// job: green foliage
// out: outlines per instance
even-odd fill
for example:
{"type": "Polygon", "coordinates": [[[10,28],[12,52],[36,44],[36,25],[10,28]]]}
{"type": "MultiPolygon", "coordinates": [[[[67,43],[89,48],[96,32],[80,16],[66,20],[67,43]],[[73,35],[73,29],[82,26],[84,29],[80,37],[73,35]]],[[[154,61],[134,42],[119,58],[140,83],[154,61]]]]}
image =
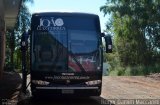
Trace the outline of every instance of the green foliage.
{"type": "Polygon", "coordinates": [[[160,71],[160,64],[154,64],[156,65],[142,66],[130,66],[124,67],[118,66],[115,68],[113,69],[115,70],[110,70],[109,75],[112,76],[141,76],[148,75],[152,73],[159,73],[160,71]]]}
{"type": "MultiPolygon", "coordinates": [[[[14,30],[7,30],[6,37],[6,50],[7,48],[6,53],[6,67],[4,68],[11,70],[15,70],[15,69],[20,71],[21,67],[21,57],[20,42],[21,36],[23,32],[28,30],[30,27],[31,21],[30,23],[31,15],[26,5],[27,2],[29,2],[33,3],[33,0],[22,0],[20,7],[19,13],[17,18],[17,22],[16,22],[14,30]]],[[[27,65],[29,65],[29,60],[28,63],[27,65]]],[[[28,60],[30,59],[26,59],[28,60]]],[[[30,66],[26,66],[28,67],[30,66]]]]}
{"type": "Polygon", "coordinates": [[[16,23],[15,30],[22,34],[23,32],[28,30],[29,28],[30,30],[30,26],[31,22],[30,21],[31,17],[31,13],[29,11],[28,7],[26,5],[27,2],[29,2],[33,3],[33,0],[22,0],[21,6],[20,9],[18,16],[17,22],[16,23]]]}
{"type": "MultiPolygon", "coordinates": [[[[111,16],[111,20],[106,26],[106,33],[108,30],[108,32],[112,31],[114,37],[115,52],[111,55],[106,56],[109,58],[109,63],[114,66],[111,66],[113,71],[114,67],[115,68],[132,66],[130,67],[145,65],[143,66],[153,65],[158,62],[158,60],[160,56],[159,51],[160,53],[160,40],[159,42],[160,36],[160,6],[160,1],[156,0],[106,0],[106,4],[99,9],[105,14],[103,15],[110,14],[111,16]],[[114,60],[117,59],[116,61],[114,60]]],[[[125,70],[119,70],[119,75],[123,74],[125,70]]]]}

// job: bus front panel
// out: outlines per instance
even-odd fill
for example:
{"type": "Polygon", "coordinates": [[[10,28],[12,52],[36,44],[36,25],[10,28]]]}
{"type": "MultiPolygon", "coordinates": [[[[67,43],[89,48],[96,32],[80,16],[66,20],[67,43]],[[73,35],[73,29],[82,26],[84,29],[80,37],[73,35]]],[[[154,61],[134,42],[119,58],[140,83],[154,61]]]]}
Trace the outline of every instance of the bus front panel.
{"type": "Polygon", "coordinates": [[[102,74],[101,55],[100,42],[99,33],[100,35],[99,29],[96,28],[99,21],[94,17],[87,17],[65,16],[67,17],[55,16],[54,15],[49,17],[45,17],[33,16],[32,18],[31,53],[31,89],[33,94],[41,93],[51,95],[90,95],[100,95],[101,90],[102,74]]]}

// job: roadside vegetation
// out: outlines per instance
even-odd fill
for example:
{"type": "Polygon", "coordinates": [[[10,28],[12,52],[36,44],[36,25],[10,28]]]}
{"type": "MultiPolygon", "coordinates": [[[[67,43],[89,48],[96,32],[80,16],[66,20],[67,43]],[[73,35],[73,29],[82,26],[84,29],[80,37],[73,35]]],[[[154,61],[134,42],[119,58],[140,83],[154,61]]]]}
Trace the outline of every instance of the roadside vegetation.
{"type": "MultiPolygon", "coordinates": [[[[21,37],[23,32],[29,30],[30,28],[30,24],[31,14],[28,9],[26,4],[28,3],[32,3],[35,1],[31,0],[22,0],[19,12],[17,19],[16,24],[13,30],[7,30],[6,35],[6,50],[5,71],[14,71],[21,72],[21,57],[22,59],[21,54],[20,43],[21,37]]],[[[28,56],[27,65],[29,65],[29,58],[28,56]]],[[[27,55],[29,56],[29,51],[28,49],[27,55]]],[[[28,68],[30,67],[28,66],[27,66],[28,68]]]]}
{"type": "Polygon", "coordinates": [[[112,76],[140,76],[149,75],[155,73],[160,73],[160,65],[158,64],[156,65],[144,66],[140,66],[130,67],[132,66],[128,67],[130,66],[126,67],[120,67],[122,66],[117,67],[113,70],[109,70],[109,75],[112,76]]]}
{"type": "Polygon", "coordinates": [[[155,73],[160,72],[160,18],[160,1],[158,0],[106,0],[106,4],[103,5],[100,9],[104,14],[105,15],[110,15],[110,19],[111,20],[106,23],[106,28],[105,32],[110,33],[113,37],[113,41],[114,45],[113,52],[112,54],[106,54],[107,61],[110,65],[109,71],[110,75],[147,75],[151,73],[155,73]]]}

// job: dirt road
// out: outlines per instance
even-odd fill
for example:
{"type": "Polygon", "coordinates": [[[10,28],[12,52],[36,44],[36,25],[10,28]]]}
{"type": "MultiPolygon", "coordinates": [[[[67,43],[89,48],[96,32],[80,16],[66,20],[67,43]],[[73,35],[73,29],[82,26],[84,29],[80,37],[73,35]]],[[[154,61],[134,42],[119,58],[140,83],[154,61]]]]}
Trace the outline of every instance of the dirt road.
{"type": "Polygon", "coordinates": [[[101,96],[106,99],[160,99],[160,81],[156,80],[152,78],[141,76],[129,76],[131,77],[125,76],[113,77],[107,76],[109,77],[103,77],[102,95],[101,96]]]}
{"type": "MultiPolygon", "coordinates": [[[[140,76],[124,77],[126,76],[116,77],[104,76],[103,79],[102,93],[100,97],[93,97],[86,99],[61,99],[59,100],[55,99],[47,100],[41,99],[43,100],[34,101],[29,97],[19,102],[18,105],[127,105],[125,104],[109,104],[111,101],[111,99],[116,99],[120,100],[125,99],[158,99],[158,101],[156,101],[156,105],[159,105],[160,103],[160,81],[149,77],[140,76]]],[[[148,105],[154,105],[152,104],[145,104],[148,105]]],[[[136,105],[140,105],[141,104],[137,104],[136,105]]],[[[130,105],[132,105],[131,103],[130,105]]],[[[144,103],[143,105],[145,105],[144,103]]]]}

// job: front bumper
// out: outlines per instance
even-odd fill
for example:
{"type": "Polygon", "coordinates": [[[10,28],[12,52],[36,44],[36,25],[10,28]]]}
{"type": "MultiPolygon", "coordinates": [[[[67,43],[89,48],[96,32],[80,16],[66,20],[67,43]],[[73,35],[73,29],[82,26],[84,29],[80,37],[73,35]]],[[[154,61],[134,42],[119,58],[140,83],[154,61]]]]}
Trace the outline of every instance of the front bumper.
{"type": "Polygon", "coordinates": [[[41,95],[46,96],[77,96],[75,97],[80,96],[100,96],[101,92],[101,88],[99,87],[36,87],[31,89],[33,97],[34,96],[43,96],[41,95]],[[65,91],[67,92],[64,92],[65,91]]]}

